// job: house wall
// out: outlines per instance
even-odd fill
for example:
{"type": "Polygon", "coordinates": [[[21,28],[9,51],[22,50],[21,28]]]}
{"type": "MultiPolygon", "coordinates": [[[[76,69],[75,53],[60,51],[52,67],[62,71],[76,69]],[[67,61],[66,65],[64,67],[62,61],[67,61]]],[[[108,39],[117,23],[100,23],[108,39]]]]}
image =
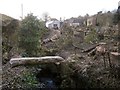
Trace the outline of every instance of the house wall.
{"type": "Polygon", "coordinates": [[[93,18],[89,18],[87,21],[87,26],[91,26],[93,23],[93,18]]]}
{"type": "Polygon", "coordinates": [[[54,29],[54,27],[55,29],[54,24],[56,24],[59,30],[60,28],[60,21],[50,21],[46,23],[46,27],[48,27],[50,29],[54,29]]]}
{"type": "Polygon", "coordinates": [[[50,29],[54,28],[52,26],[52,22],[51,24],[48,24],[48,28],[50,29]]]}
{"type": "Polygon", "coordinates": [[[54,24],[57,24],[58,30],[60,27],[60,21],[55,21],[51,24],[53,29],[54,27],[55,29],[54,24]]]}
{"type": "Polygon", "coordinates": [[[72,26],[76,27],[80,25],[79,23],[70,23],[70,26],[72,26]]]}
{"type": "Polygon", "coordinates": [[[51,23],[52,25],[53,21],[48,21],[46,22],[46,26],[47,28],[51,27],[51,23]]]}
{"type": "Polygon", "coordinates": [[[87,20],[87,26],[92,26],[96,25],[96,17],[92,17],[88,19],[87,20]]]}

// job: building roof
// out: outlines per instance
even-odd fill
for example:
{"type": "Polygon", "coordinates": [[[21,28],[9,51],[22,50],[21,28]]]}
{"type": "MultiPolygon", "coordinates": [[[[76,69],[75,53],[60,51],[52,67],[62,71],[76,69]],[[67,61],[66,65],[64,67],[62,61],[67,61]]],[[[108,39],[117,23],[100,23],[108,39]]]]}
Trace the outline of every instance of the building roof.
{"type": "Polygon", "coordinates": [[[82,23],[83,21],[83,19],[81,18],[72,18],[74,17],[71,18],[66,20],[66,22],[71,23],[82,23]]]}
{"type": "Polygon", "coordinates": [[[72,23],[81,23],[83,21],[80,19],[74,19],[72,23]]]}
{"type": "Polygon", "coordinates": [[[53,20],[51,21],[47,21],[46,23],[46,27],[47,27],[51,24],[55,23],[59,23],[61,22],[57,20],[53,20]]]}

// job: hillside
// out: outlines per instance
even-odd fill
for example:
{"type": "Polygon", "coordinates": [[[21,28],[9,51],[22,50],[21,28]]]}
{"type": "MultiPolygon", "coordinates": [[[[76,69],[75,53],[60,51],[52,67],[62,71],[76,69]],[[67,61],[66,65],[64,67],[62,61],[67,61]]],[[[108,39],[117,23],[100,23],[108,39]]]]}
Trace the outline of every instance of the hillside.
{"type": "Polygon", "coordinates": [[[73,23],[66,22],[65,21],[60,29],[50,29],[45,27],[45,22],[40,20],[32,14],[28,14],[28,16],[20,22],[8,16],[2,14],[3,18],[2,20],[3,24],[3,33],[2,31],[3,39],[2,45],[3,53],[3,67],[2,65],[3,71],[3,80],[2,84],[3,86],[3,90],[12,89],[42,89],[44,88],[49,89],[53,88],[57,89],[66,88],[73,88],[78,89],[83,88],[87,89],[92,88],[109,88],[107,89],[116,88],[120,88],[120,60],[119,62],[120,55],[118,51],[119,47],[118,38],[118,33],[119,29],[118,28],[119,24],[113,23],[113,14],[109,12],[107,13],[98,14],[98,18],[96,22],[93,21],[96,20],[96,17],[90,16],[83,22],[89,21],[93,23],[83,23],[77,26],[73,23]],[[50,56],[58,57],[63,60],[58,61],[58,58],[51,58],[50,56]],[[12,62],[16,66],[12,66],[12,62]],[[107,16],[111,15],[111,17],[107,16]]]}

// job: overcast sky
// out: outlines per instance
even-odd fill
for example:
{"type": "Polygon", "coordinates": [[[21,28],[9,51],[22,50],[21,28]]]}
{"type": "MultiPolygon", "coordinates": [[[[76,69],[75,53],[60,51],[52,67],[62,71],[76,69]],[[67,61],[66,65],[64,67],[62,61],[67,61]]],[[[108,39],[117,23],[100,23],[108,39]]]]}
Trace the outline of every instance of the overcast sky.
{"type": "Polygon", "coordinates": [[[42,18],[42,14],[47,11],[52,18],[57,18],[58,20],[61,16],[62,18],[66,17],[64,18],[76,17],[80,15],[82,15],[82,16],[86,14],[87,13],[91,15],[95,14],[99,11],[107,11],[117,9],[118,5],[118,3],[120,0],[0,0],[0,13],[8,15],[17,19],[21,19],[20,18],[22,14],[21,13],[21,4],[23,4],[23,15],[25,16],[29,13],[31,12],[32,13],[40,18],[42,18]]]}

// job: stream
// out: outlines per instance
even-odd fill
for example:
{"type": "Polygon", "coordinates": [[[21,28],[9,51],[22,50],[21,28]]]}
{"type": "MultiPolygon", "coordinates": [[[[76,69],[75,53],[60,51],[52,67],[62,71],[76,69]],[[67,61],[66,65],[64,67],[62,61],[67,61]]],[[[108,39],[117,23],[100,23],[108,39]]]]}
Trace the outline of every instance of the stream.
{"type": "Polygon", "coordinates": [[[60,83],[59,76],[57,73],[53,73],[50,69],[51,68],[44,68],[46,69],[42,69],[36,76],[38,80],[40,83],[39,88],[44,89],[48,88],[46,89],[48,90],[52,90],[52,89],[56,90],[60,89],[59,88],[60,83]]]}
{"type": "Polygon", "coordinates": [[[57,87],[53,79],[48,77],[41,77],[40,80],[40,84],[41,82],[40,87],[41,88],[53,89],[53,88],[57,90],[57,87]]]}

